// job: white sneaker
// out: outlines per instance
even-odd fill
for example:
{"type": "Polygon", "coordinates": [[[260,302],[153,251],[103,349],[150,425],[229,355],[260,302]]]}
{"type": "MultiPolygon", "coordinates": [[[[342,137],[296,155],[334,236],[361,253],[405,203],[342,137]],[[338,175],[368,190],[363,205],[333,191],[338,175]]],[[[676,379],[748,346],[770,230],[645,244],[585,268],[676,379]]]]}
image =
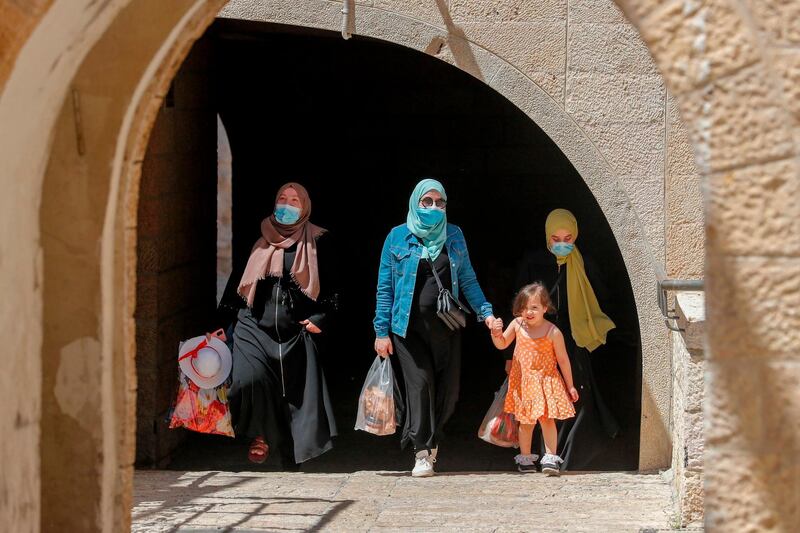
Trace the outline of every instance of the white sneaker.
{"type": "Polygon", "coordinates": [[[434,460],[433,457],[428,450],[418,451],[415,457],[415,465],[412,471],[412,477],[429,477],[434,475],[433,464],[434,460]]]}
{"type": "Polygon", "coordinates": [[[546,474],[548,476],[556,476],[560,475],[560,463],[563,463],[563,460],[557,455],[551,454],[547,453],[549,454],[545,454],[540,463],[542,473],[546,474]]]}

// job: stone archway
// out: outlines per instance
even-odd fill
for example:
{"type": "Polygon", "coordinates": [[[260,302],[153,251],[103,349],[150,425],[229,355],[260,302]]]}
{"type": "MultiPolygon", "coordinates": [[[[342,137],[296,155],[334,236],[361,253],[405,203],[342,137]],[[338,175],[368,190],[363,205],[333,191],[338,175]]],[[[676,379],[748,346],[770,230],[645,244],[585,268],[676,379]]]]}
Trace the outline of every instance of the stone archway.
{"type": "MultiPolygon", "coordinates": [[[[676,2],[660,6],[645,2],[620,2],[642,34],[680,104],[691,131],[700,166],[709,186],[707,240],[710,335],[708,458],[708,526],[728,529],[756,524],[775,527],[797,522],[795,454],[761,453],[764,433],[773,437],[778,451],[796,449],[796,428],[784,420],[796,420],[796,305],[798,276],[796,210],[798,167],[793,129],[796,122],[796,53],[779,45],[796,42],[794,4],[747,9],[727,2],[693,8],[676,2]],[[767,244],[763,254],[751,256],[767,234],[786,235],[786,239],[767,244]],[[745,415],[757,402],[743,402],[742,398],[757,398],[764,406],[777,407],[762,418],[760,411],[745,415]],[[759,208],[727,201],[739,197],[759,198],[759,208]],[[742,489],[731,495],[725,488],[735,483],[742,489]],[[733,126],[746,123],[746,134],[733,126]],[[766,390],[764,382],[779,384],[766,390]]],[[[2,287],[17,304],[12,313],[3,308],[2,330],[17,356],[3,381],[14,399],[2,426],[9,444],[3,448],[4,481],[3,492],[13,495],[2,511],[23,528],[36,529],[39,515],[37,446],[39,436],[42,315],[41,256],[38,243],[42,177],[57,115],[68,86],[86,53],[121,15],[164,13],[159,2],[86,3],[85,10],[62,1],[22,15],[31,33],[22,28],[2,63],[15,66],[4,70],[0,114],[4,126],[0,148],[6,194],[1,201],[7,221],[2,232],[2,287]]],[[[121,355],[125,309],[111,306],[125,285],[114,265],[123,250],[110,244],[125,238],[123,228],[111,224],[121,197],[111,193],[106,217],[95,234],[103,234],[101,291],[103,303],[121,314],[93,311],[100,350],[90,341],[76,346],[81,358],[101,360],[96,373],[62,376],[63,401],[74,407],[72,387],[86,383],[98,386],[105,406],[101,418],[100,512],[92,523],[101,528],[125,527],[129,468],[115,457],[127,444],[115,441],[115,428],[126,419],[123,396],[132,394],[129,384],[117,393],[111,388],[114,354],[121,355]]],[[[152,101],[163,89],[190,42],[208,23],[221,3],[176,2],[170,15],[152,19],[143,40],[156,46],[138,68],[140,85],[130,84],[147,105],[131,105],[112,131],[135,130],[116,143],[113,171],[117,177],[145,138],[153,116],[152,101]]]]}

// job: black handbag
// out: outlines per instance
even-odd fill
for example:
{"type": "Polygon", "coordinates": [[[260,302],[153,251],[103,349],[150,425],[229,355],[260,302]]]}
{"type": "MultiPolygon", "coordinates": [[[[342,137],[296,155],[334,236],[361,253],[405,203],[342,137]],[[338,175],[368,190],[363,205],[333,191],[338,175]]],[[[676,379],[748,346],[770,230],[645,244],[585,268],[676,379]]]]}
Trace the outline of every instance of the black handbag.
{"type": "Polygon", "coordinates": [[[450,290],[443,287],[435,267],[429,256],[428,261],[439,289],[439,293],[437,299],[437,316],[453,331],[458,330],[466,326],[466,318],[471,312],[464,306],[451,294],[450,290]]]}

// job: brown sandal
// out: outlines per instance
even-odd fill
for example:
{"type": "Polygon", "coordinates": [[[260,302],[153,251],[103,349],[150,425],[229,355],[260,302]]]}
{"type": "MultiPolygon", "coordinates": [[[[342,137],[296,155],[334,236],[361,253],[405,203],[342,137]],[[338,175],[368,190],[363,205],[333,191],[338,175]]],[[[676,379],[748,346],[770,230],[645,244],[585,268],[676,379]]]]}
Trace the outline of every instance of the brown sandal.
{"type": "Polygon", "coordinates": [[[248,458],[252,463],[260,464],[265,462],[269,453],[269,447],[264,441],[263,437],[256,437],[251,443],[248,454],[248,458]]]}

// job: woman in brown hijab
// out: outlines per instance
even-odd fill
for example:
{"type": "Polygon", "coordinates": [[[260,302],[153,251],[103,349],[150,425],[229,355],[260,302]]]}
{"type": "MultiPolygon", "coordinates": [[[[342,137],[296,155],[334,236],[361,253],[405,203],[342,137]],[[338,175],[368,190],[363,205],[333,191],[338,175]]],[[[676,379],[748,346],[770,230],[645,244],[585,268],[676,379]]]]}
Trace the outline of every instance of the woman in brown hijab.
{"type": "Polygon", "coordinates": [[[230,398],[236,433],[252,439],[248,458],[255,463],[264,463],[270,450],[278,449],[285,466],[302,463],[329,450],[336,432],[332,409],[323,372],[318,360],[317,348],[312,336],[321,333],[326,327],[326,307],[322,304],[317,241],[326,231],[310,222],[311,202],[306,189],[297,183],[287,183],[278,190],[273,214],[261,222],[261,237],[254,245],[244,271],[233,273],[220,304],[221,312],[237,312],[233,339],[233,365],[230,398]]]}

